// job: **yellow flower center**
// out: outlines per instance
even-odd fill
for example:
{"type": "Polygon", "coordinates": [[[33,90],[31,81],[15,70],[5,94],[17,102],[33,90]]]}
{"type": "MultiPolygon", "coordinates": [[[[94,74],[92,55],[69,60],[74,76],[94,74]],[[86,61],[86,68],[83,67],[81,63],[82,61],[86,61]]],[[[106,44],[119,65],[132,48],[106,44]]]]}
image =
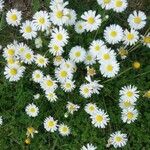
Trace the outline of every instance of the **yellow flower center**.
{"type": "Polygon", "coordinates": [[[112,0],[103,0],[104,4],[109,4],[111,1],[112,0]]]}
{"type": "Polygon", "coordinates": [[[132,112],[128,112],[127,114],[127,118],[130,119],[132,119],[134,115],[133,114],[132,112]]]}
{"type": "Polygon", "coordinates": [[[133,40],[134,39],[134,35],[132,33],[128,33],[127,36],[128,41],[129,40],[133,40]]]}
{"type": "Polygon", "coordinates": [[[115,31],[111,31],[110,35],[113,37],[116,37],[117,36],[117,32],[115,31]]]}
{"type": "Polygon", "coordinates": [[[141,66],[140,62],[136,61],[133,63],[133,68],[135,69],[139,69],[141,66]]]}
{"type": "Polygon", "coordinates": [[[116,142],[121,142],[122,140],[122,138],[118,136],[118,137],[115,138],[116,142]]]}
{"type": "Polygon", "coordinates": [[[55,45],[53,46],[55,47],[53,47],[55,51],[59,51],[59,46],[55,45]]]}
{"type": "Polygon", "coordinates": [[[93,24],[95,21],[96,20],[92,17],[89,17],[87,21],[89,24],[93,24]]]}
{"type": "Polygon", "coordinates": [[[148,37],[144,37],[144,43],[149,44],[150,44],[150,36],[146,36],[148,37]]]}
{"type": "Polygon", "coordinates": [[[128,90],[127,95],[128,97],[132,97],[133,96],[133,92],[129,91],[128,90]]]}
{"type": "Polygon", "coordinates": [[[16,14],[12,14],[11,16],[11,20],[16,21],[17,19],[17,15],[16,14]]]}
{"type": "Polygon", "coordinates": [[[139,24],[141,23],[142,19],[139,17],[135,17],[134,19],[134,23],[139,24]]]}
{"type": "Polygon", "coordinates": [[[96,51],[99,51],[100,50],[100,46],[98,45],[96,45],[95,48],[96,51]]]}
{"type": "Polygon", "coordinates": [[[31,54],[29,53],[27,53],[25,57],[26,57],[26,59],[30,60],[31,58],[31,54]]]}
{"type": "Polygon", "coordinates": [[[94,111],[95,107],[94,106],[90,106],[89,109],[90,111],[94,111]]]}
{"type": "Polygon", "coordinates": [[[12,56],[15,54],[15,50],[13,49],[8,49],[8,54],[12,56]]]}
{"type": "Polygon", "coordinates": [[[56,58],[55,56],[55,60],[58,62],[61,62],[62,58],[61,56],[57,56],[56,58]]]}
{"type": "Polygon", "coordinates": [[[116,0],[116,1],[115,3],[116,7],[121,7],[123,4],[124,3],[120,0],[116,0]]]}
{"type": "Polygon", "coordinates": [[[15,75],[17,74],[17,69],[13,68],[10,70],[10,74],[14,76],[15,75]]]}
{"type": "Polygon", "coordinates": [[[63,38],[62,34],[59,33],[57,36],[57,40],[61,41],[63,38]]]}
{"type": "Polygon", "coordinates": [[[110,59],[110,55],[108,53],[103,55],[104,60],[106,60],[110,59]]]}
{"type": "Polygon", "coordinates": [[[92,60],[92,56],[90,55],[89,54],[86,58],[87,61],[91,61],[92,60]]]}
{"type": "Polygon", "coordinates": [[[57,18],[61,19],[63,16],[63,11],[57,11],[56,16],[57,18]]]}
{"type": "Polygon", "coordinates": [[[82,25],[79,25],[78,27],[81,31],[83,27],[82,26],[82,25]]]}
{"type": "Polygon", "coordinates": [[[70,107],[70,111],[71,109],[72,111],[76,109],[75,108],[72,104],[70,107]]]}
{"type": "Polygon", "coordinates": [[[60,73],[61,77],[66,78],[67,76],[67,72],[65,71],[61,71],[61,75],[60,73]]]}
{"type": "Polygon", "coordinates": [[[103,117],[101,115],[97,115],[96,118],[97,123],[98,122],[102,122],[103,121],[103,117]]]}
{"type": "Polygon", "coordinates": [[[81,52],[79,51],[78,50],[75,54],[76,57],[80,57],[81,56],[81,52]]]}
{"type": "Polygon", "coordinates": [[[28,138],[24,141],[26,142],[24,143],[29,145],[31,142],[32,141],[28,138]]]}
{"type": "Polygon", "coordinates": [[[26,32],[28,33],[32,32],[32,28],[29,26],[28,25],[25,29],[26,32]]]}
{"type": "Polygon", "coordinates": [[[125,101],[124,104],[125,107],[130,107],[131,105],[132,104],[128,101],[125,101]]]}
{"type": "Polygon", "coordinates": [[[71,84],[70,83],[66,83],[66,88],[71,88],[71,84]]]}
{"type": "Polygon", "coordinates": [[[19,49],[21,50],[20,51],[21,53],[25,51],[25,48],[23,47],[19,49]]]}
{"type": "Polygon", "coordinates": [[[106,69],[108,70],[106,71],[112,72],[113,70],[113,66],[112,65],[108,65],[106,69]]]}
{"type": "Polygon", "coordinates": [[[44,58],[40,58],[39,61],[40,64],[44,64],[45,60],[44,58]]]}
{"type": "Polygon", "coordinates": [[[43,17],[39,18],[39,22],[40,24],[44,24],[45,23],[45,19],[46,18],[43,17]]]}
{"type": "Polygon", "coordinates": [[[85,94],[89,93],[89,89],[88,88],[84,88],[84,93],[87,93],[85,94]]]}
{"type": "Polygon", "coordinates": [[[48,123],[48,127],[52,128],[55,124],[54,121],[49,121],[48,123]]]}
{"type": "Polygon", "coordinates": [[[35,130],[33,127],[28,127],[27,130],[31,135],[35,130]]]}
{"type": "Polygon", "coordinates": [[[68,130],[68,128],[67,127],[63,127],[62,130],[63,132],[67,132],[68,130]]]}
{"type": "Polygon", "coordinates": [[[35,112],[35,108],[32,108],[31,107],[30,112],[34,113],[35,112]]]}
{"type": "Polygon", "coordinates": [[[14,64],[15,62],[16,61],[12,58],[9,58],[7,61],[8,64],[14,64]]]}
{"type": "Polygon", "coordinates": [[[49,80],[46,82],[48,84],[46,85],[50,87],[53,86],[53,81],[49,80]]]}
{"type": "Polygon", "coordinates": [[[40,78],[40,74],[36,74],[35,78],[36,76],[36,78],[40,78]]]}

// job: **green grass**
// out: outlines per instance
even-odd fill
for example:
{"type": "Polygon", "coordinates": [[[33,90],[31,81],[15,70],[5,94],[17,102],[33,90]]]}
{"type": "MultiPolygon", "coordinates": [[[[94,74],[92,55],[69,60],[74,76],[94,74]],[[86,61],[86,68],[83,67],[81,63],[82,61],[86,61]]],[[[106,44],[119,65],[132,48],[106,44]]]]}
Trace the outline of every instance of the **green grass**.
{"type": "MultiPolygon", "coordinates": [[[[26,149],[33,150],[78,150],[85,144],[92,143],[98,147],[98,150],[104,150],[110,134],[115,131],[120,130],[128,134],[128,144],[122,149],[127,150],[146,150],[150,149],[150,142],[149,138],[150,128],[150,109],[149,100],[142,97],[145,91],[150,90],[150,49],[141,46],[129,54],[128,58],[124,60],[119,60],[121,63],[121,72],[125,71],[125,72],[119,76],[105,83],[106,79],[102,77],[98,70],[98,66],[94,66],[97,68],[97,75],[94,77],[104,83],[104,87],[99,95],[94,95],[89,99],[85,99],[79,96],[78,88],[72,93],[68,94],[59,89],[57,92],[59,99],[56,103],[51,103],[47,101],[39,85],[29,81],[32,73],[31,71],[35,66],[28,67],[24,76],[18,83],[11,83],[6,80],[3,73],[6,62],[2,56],[2,52],[0,52],[0,115],[3,115],[4,122],[0,129],[0,150],[5,150],[9,149],[14,150],[22,150],[26,149]],[[138,120],[131,124],[124,124],[121,120],[121,110],[118,105],[119,101],[119,91],[122,86],[131,84],[137,86],[140,91],[140,96],[136,107],[139,112],[138,120]],[[83,109],[86,103],[93,102],[97,104],[97,106],[107,111],[110,117],[110,124],[104,129],[100,129],[96,128],[92,125],[88,115],[83,109]],[[71,127],[72,134],[68,137],[63,137],[58,134],[58,132],[52,133],[47,133],[43,127],[43,120],[50,115],[51,115],[61,123],[62,121],[71,127]],[[39,116],[34,119],[28,117],[25,112],[25,106],[33,101],[40,109],[39,116]],[[63,117],[66,111],[65,107],[68,101],[79,104],[82,108],[72,116],[71,115],[67,118],[63,117]],[[39,131],[31,141],[31,145],[25,145],[24,141],[26,138],[26,130],[28,126],[32,126],[39,131]],[[132,62],[137,60],[141,63],[141,69],[137,70],[131,69],[127,71],[126,70],[132,66],[132,62]],[[33,99],[33,94],[39,93],[42,95],[40,99],[35,101],[33,99]]],[[[91,9],[96,10],[103,15],[108,14],[114,18],[104,22],[102,27],[98,31],[81,35],[78,35],[74,32],[72,27],[67,28],[70,34],[70,41],[66,48],[66,52],[70,50],[74,46],[78,44],[88,49],[89,45],[94,38],[99,39],[97,38],[103,39],[103,31],[106,25],[113,23],[119,23],[123,28],[127,27],[126,19],[132,9],[130,8],[122,14],[119,15],[113,12],[108,12],[102,11],[100,7],[97,4],[95,0],[81,0],[83,1],[72,0],[69,6],[77,11],[78,17],[85,11],[91,9]]],[[[1,15],[0,32],[0,44],[5,46],[14,40],[23,41],[17,29],[8,26],[4,20],[5,12],[1,15]]],[[[86,74],[85,66],[81,63],[75,76],[77,84],[79,85],[85,81],[84,77],[86,74]]],[[[41,4],[34,0],[31,9],[32,10],[31,14],[42,8],[48,9],[48,0],[41,4]]],[[[37,52],[44,54],[47,48],[48,39],[42,35],[45,45],[41,50],[36,49],[34,45],[34,41],[28,42],[26,43],[37,52]]],[[[46,73],[50,73],[54,77],[54,69],[51,61],[49,68],[43,71],[46,73]]],[[[145,8],[145,12],[149,15],[148,2],[145,8]]],[[[145,33],[150,24],[148,22],[147,26],[141,33],[145,33]]],[[[48,54],[47,57],[51,60],[52,55],[48,54]]],[[[10,6],[8,3],[7,10],[10,6]]],[[[67,59],[67,52],[65,56],[67,59]]]]}

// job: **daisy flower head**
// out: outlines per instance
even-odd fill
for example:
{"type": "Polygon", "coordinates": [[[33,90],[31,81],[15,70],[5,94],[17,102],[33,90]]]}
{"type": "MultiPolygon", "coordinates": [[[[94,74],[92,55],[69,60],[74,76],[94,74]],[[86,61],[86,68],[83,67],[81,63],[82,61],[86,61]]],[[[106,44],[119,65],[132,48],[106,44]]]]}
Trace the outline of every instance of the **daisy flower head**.
{"type": "Polygon", "coordinates": [[[25,70],[25,67],[20,65],[19,63],[16,63],[12,65],[7,65],[5,68],[4,74],[7,80],[8,78],[9,80],[10,81],[16,81],[20,80],[21,76],[22,77],[25,70]]]}
{"type": "Polygon", "coordinates": [[[67,103],[66,107],[69,113],[72,114],[76,111],[79,111],[77,110],[81,107],[79,105],[71,103],[72,102],[67,102],[67,103]]]}
{"type": "Polygon", "coordinates": [[[34,70],[36,71],[33,71],[32,76],[33,81],[37,83],[39,83],[43,81],[43,76],[44,76],[42,72],[43,71],[38,70],[34,70]]]}
{"type": "Polygon", "coordinates": [[[19,55],[19,57],[23,57],[22,56],[25,51],[31,50],[30,49],[25,43],[21,42],[22,43],[18,43],[16,47],[16,49],[17,53],[16,51],[17,55],[19,55]]]}
{"type": "Polygon", "coordinates": [[[103,76],[108,78],[115,77],[118,73],[120,69],[119,64],[115,61],[108,61],[110,62],[105,62],[101,63],[100,68],[101,73],[103,76]]]}
{"type": "Polygon", "coordinates": [[[39,11],[35,13],[33,17],[33,22],[38,31],[41,31],[39,30],[43,31],[47,30],[51,23],[50,22],[50,18],[49,20],[50,17],[48,13],[49,12],[43,11],[39,11]]]}
{"type": "Polygon", "coordinates": [[[121,133],[121,131],[117,131],[117,132],[111,134],[109,140],[111,145],[112,145],[116,148],[124,147],[126,144],[128,140],[127,138],[127,134],[121,133]]]}
{"type": "Polygon", "coordinates": [[[21,19],[22,19],[21,16],[22,15],[21,11],[19,11],[16,9],[12,9],[8,11],[6,15],[6,20],[9,25],[16,26],[20,25],[21,19]]]}
{"type": "Polygon", "coordinates": [[[113,5],[113,0],[97,0],[98,4],[104,9],[108,10],[112,9],[113,5]]]}
{"type": "Polygon", "coordinates": [[[62,56],[56,56],[55,58],[54,56],[53,63],[55,66],[60,66],[64,61],[64,60],[62,56]]]}
{"type": "Polygon", "coordinates": [[[146,23],[146,18],[147,18],[144,12],[140,11],[133,11],[133,13],[129,15],[128,20],[127,20],[131,28],[136,29],[134,30],[139,30],[145,27],[146,23]]]}
{"type": "Polygon", "coordinates": [[[68,1],[63,2],[65,1],[63,0],[51,0],[50,3],[50,9],[53,10],[57,8],[58,6],[59,8],[59,4],[60,5],[65,8],[69,3],[68,1]]]}
{"type": "Polygon", "coordinates": [[[27,64],[31,64],[34,60],[34,54],[32,53],[34,53],[31,49],[27,49],[29,50],[26,50],[22,53],[21,58],[23,62],[27,64]]]}
{"type": "Polygon", "coordinates": [[[93,114],[89,117],[92,119],[92,123],[95,127],[100,128],[105,128],[105,127],[108,123],[110,119],[109,118],[108,114],[105,112],[104,111],[104,110],[99,109],[96,111],[93,112],[95,113],[91,113],[93,114]]]}
{"type": "Polygon", "coordinates": [[[134,107],[129,107],[128,109],[124,109],[122,110],[122,114],[121,118],[124,123],[128,123],[129,124],[135,121],[135,119],[136,121],[138,116],[138,112],[135,108],[134,110],[134,107]]]}
{"type": "Polygon", "coordinates": [[[27,105],[25,109],[26,113],[29,117],[34,117],[38,116],[39,110],[39,109],[36,105],[32,103],[32,104],[27,105]]]}
{"type": "Polygon", "coordinates": [[[28,138],[31,136],[31,138],[34,138],[34,134],[39,132],[32,127],[28,127],[27,130],[26,134],[28,138]]]}
{"type": "Polygon", "coordinates": [[[122,12],[127,8],[127,4],[128,6],[127,0],[114,0],[113,3],[113,10],[117,12],[122,12]]]}
{"type": "Polygon", "coordinates": [[[65,23],[65,25],[74,25],[76,21],[77,17],[77,16],[76,12],[72,9],[68,9],[68,15],[67,13],[68,19],[65,23]]]}
{"type": "Polygon", "coordinates": [[[76,46],[72,48],[69,54],[70,59],[74,62],[76,63],[83,62],[85,59],[86,53],[85,49],[80,46],[76,46]]]}
{"type": "Polygon", "coordinates": [[[4,1],[2,0],[0,0],[0,13],[3,9],[4,5],[4,1]]]}
{"type": "Polygon", "coordinates": [[[74,81],[67,79],[69,80],[67,80],[63,83],[61,85],[62,89],[66,92],[70,92],[74,90],[75,86],[74,81]]]}
{"type": "Polygon", "coordinates": [[[4,124],[3,123],[3,120],[1,115],[0,117],[0,125],[4,124]]]}
{"type": "Polygon", "coordinates": [[[55,79],[54,81],[48,74],[45,78],[44,76],[43,79],[40,83],[41,86],[44,91],[51,91],[51,92],[55,91],[58,86],[56,83],[57,83],[55,79]]]}
{"type": "Polygon", "coordinates": [[[76,32],[79,34],[83,33],[85,30],[84,25],[84,21],[78,21],[75,23],[75,27],[74,27],[76,32]]]}
{"type": "Polygon", "coordinates": [[[56,94],[52,91],[48,90],[49,91],[46,91],[45,95],[48,100],[48,101],[53,102],[57,101],[58,98],[56,94]]]}
{"type": "Polygon", "coordinates": [[[37,54],[36,56],[35,54],[35,59],[34,60],[37,65],[37,66],[42,67],[46,67],[49,62],[47,57],[46,59],[44,56],[43,56],[39,54],[37,54]]]}
{"type": "Polygon", "coordinates": [[[54,120],[54,118],[50,116],[48,117],[46,117],[44,121],[44,128],[47,130],[45,131],[52,132],[56,131],[58,127],[57,122],[57,120],[54,120]]]}
{"type": "Polygon", "coordinates": [[[92,65],[96,63],[96,59],[94,55],[93,56],[93,52],[92,54],[89,50],[88,52],[86,52],[85,60],[84,61],[85,65],[92,65]]]}
{"type": "Polygon", "coordinates": [[[96,110],[97,112],[98,108],[95,103],[90,103],[86,104],[86,105],[84,109],[89,115],[92,115],[96,110]]]}
{"type": "Polygon", "coordinates": [[[30,21],[29,20],[25,21],[24,23],[22,23],[20,31],[21,32],[23,37],[28,40],[28,39],[32,39],[36,37],[37,35],[37,31],[36,33],[37,29],[35,25],[34,25],[33,21],[30,21]]]}
{"type": "Polygon", "coordinates": [[[93,42],[92,40],[91,46],[90,44],[89,50],[95,57],[99,57],[97,56],[101,55],[101,51],[104,49],[106,49],[105,43],[101,40],[94,40],[93,42]]]}
{"type": "Polygon", "coordinates": [[[82,147],[81,150],[96,150],[98,148],[92,144],[90,144],[88,143],[87,145],[82,147]]]}
{"type": "Polygon", "coordinates": [[[81,17],[84,21],[84,26],[85,30],[92,32],[92,31],[97,30],[100,26],[102,21],[101,20],[101,15],[97,14],[99,15],[96,15],[96,11],[88,10],[90,11],[84,12],[84,13],[81,17]]]}
{"type": "Polygon", "coordinates": [[[124,35],[123,40],[125,45],[131,45],[129,46],[133,45],[138,41],[139,37],[138,34],[139,36],[139,32],[133,29],[132,28],[129,32],[127,29],[124,31],[124,35]]]}
{"type": "Polygon", "coordinates": [[[121,40],[122,42],[123,34],[123,30],[121,26],[114,24],[111,25],[106,27],[106,29],[104,31],[104,37],[106,41],[110,44],[114,44],[112,45],[119,43],[121,40]]]}
{"type": "Polygon", "coordinates": [[[121,109],[129,109],[127,108],[134,107],[135,106],[135,102],[128,100],[124,99],[120,99],[119,101],[119,105],[121,109]]]}
{"type": "Polygon", "coordinates": [[[150,47],[150,31],[146,36],[142,36],[142,43],[148,47],[149,49],[150,47]]]}
{"type": "Polygon", "coordinates": [[[69,9],[66,8],[62,5],[57,5],[57,7],[55,7],[52,11],[50,15],[51,17],[50,18],[52,23],[53,21],[54,26],[55,25],[61,26],[65,24],[69,19],[68,14],[69,16],[69,9]]]}
{"type": "Polygon", "coordinates": [[[92,94],[92,88],[90,84],[82,84],[80,87],[80,94],[85,98],[90,98],[92,94]]]}
{"type": "Polygon", "coordinates": [[[69,34],[68,36],[67,30],[60,26],[59,28],[54,28],[52,31],[51,35],[52,41],[53,41],[60,45],[61,46],[65,46],[68,42],[69,34]]]}
{"type": "Polygon", "coordinates": [[[120,91],[119,92],[120,97],[121,95],[121,99],[127,99],[127,100],[135,102],[139,97],[139,90],[138,92],[137,87],[130,85],[128,86],[126,86],[122,87],[120,91]]]}
{"type": "Polygon", "coordinates": [[[68,136],[70,133],[71,132],[69,127],[68,126],[64,124],[60,124],[58,128],[59,133],[63,136],[68,136]]]}

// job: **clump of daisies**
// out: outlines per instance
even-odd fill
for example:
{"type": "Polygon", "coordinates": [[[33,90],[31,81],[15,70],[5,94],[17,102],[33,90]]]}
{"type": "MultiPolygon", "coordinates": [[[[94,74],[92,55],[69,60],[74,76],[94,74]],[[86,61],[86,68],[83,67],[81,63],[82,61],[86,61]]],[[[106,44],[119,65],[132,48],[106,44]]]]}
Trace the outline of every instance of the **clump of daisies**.
{"type": "Polygon", "coordinates": [[[139,98],[139,90],[138,92],[137,87],[129,85],[130,86],[126,86],[122,87],[122,88],[119,93],[120,96],[119,105],[122,110],[122,111],[121,115],[122,114],[121,118],[124,123],[128,123],[129,124],[135,121],[136,119],[137,121],[138,114],[138,110],[135,108],[137,99],[139,98]]]}

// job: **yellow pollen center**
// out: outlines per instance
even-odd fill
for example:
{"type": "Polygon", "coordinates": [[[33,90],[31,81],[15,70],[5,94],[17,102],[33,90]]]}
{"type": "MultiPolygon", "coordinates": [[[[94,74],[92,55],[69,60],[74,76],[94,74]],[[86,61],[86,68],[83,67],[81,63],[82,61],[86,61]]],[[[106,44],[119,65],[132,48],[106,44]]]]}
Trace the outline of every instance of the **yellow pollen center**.
{"type": "Polygon", "coordinates": [[[40,58],[39,61],[40,64],[44,64],[45,60],[44,62],[44,58],[40,58]]]}
{"type": "Polygon", "coordinates": [[[83,27],[82,26],[82,25],[79,25],[78,27],[81,31],[83,27]]]}
{"type": "Polygon", "coordinates": [[[121,142],[122,138],[121,137],[117,137],[114,139],[118,142],[121,142]]]}
{"type": "Polygon", "coordinates": [[[17,74],[17,69],[14,68],[10,70],[10,74],[14,76],[15,75],[17,74]]]}
{"type": "Polygon", "coordinates": [[[144,37],[144,43],[149,44],[150,44],[150,36],[146,36],[148,37],[144,37]]]}
{"type": "Polygon", "coordinates": [[[47,81],[47,86],[51,87],[52,85],[53,87],[53,82],[50,80],[47,81]]]}
{"type": "Polygon", "coordinates": [[[110,72],[113,71],[113,66],[112,65],[108,65],[106,69],[108,69],[106,70],[110,72]]]}
{"type": "Polygon", "coordinates": [[[79,51],[75,53],[76,58],[77,57],[80,57],[81,55],[81,53],[79,51]]]}
{"type": "Polygon", "coordinates": [[[103,60],[107,60],[110,59],[110,55],[107,53],[108,54],[104,54],[103,58],[105,59],[103,60]]]}
{"type": "Polygon", "coordinates": [[[95,107],[94,109],[94,106],[90,106],[89,109],[90,111],[94,111],[95,107]]]}
{"type": "Polygon", "coordinates": [[[130,107],[131,105],[131,103],[127,101],[125,101],[124,104],[125,107],[130,107]]]}
{"type": "Polygon", "coordinates": [[[36,78],[40,78],[40,74],[36,74],[35,78],[36,76],[36,78]]]}
{"type": "Polygon", "coordinates": [[[121,0],[116,0],[116,4],[115,2],[116,7],[120,7],[124,4],[123,3],[121,0]]]}
{"type": "Polygon", "coordinates": [[[115,31],[113,31],[109,34],[113,37],[116,37],[117,36],[117,32],[115,31]]]}
{"type": "Polygon", "coordinates": [[[17,15],[16,14],[12,14],[11,17],[12,20],[15,21],[17,20],[17,15]]]}
{"type": "Polygon", "coordinates": [[[25,29],[26,32],[28,33],[32,32],[32,28],[29,26],[28,25],[25,29]]]}
{"type": "Polygon", "coordinates": [[[54,45],[54,49],[55,51],[59,51],[59,47],[56,45],[54,45]]]}
{"type": "Polygon", "coordinates": [[[127,38],[129,40],[133,40],[134,36],[132,33],[128,33],[127,38]]]}
{"type": "Polygon", "coordinates": [[[89,54],[86,58],[86,60],[91,61],[92,60],[92,56],[90,55],[89,54]]]}
{"type": "Polygon", "coordinates": [[[69,131],[68,130],[68,128],[67,127],[63,127],[62,131],[65,132],[69,131]]]}
{"type": "Polygon", "coordinates": [[[87,21],[89,24],[93,24],[95,21],[93,17],[89,17],[87,21]]]}
{"type": "Polygon", "coordinates": [[[26,57],[26,59],[30,60],[31,58],[31,54],[29,53],[27,53],[25,57],[26,57]]]}
{"type": "Polygon", "coordinates": [[[56,15],[57,19],[58,17],[59,19],[63,17],[63,11],[57,11],[56,15]]]}
{"type": "Polygon", "coordinates": [[[112,0],[103,0],[104,4],[109,4],[111,1],[112,0]]]}
{"type": "Polygon", "coordinates": [[[57,36],[57,38],[60,42],[63,38],[62,33],[61,35],[60,32],[57,36]]]}
{"type": "Polygon", "coordinates": [[[141,23],[142,19],[139,17],[135,17],[134,19],[134,23],[139,24],[141,23]]]}
{"type": "Polygon", "coordinates": [[[127,95],[128,97],[132,97],[133,96],[133,92],[129,91],[128,90],[127,95]]]}
{"type": "Polygon", "coordinates": [[[14,49],[9,49],[8,52],[9,55],[13,56],[15,52],[14,49]]]}
{"type": "Polygon", "coordinates": [[[127,114],[127,118],[130,119],[134,118],[133,117],[133,113],[132,112],[128,112],[127,114]]]}
{"type": "Polygon", "coordinates": [[[54,126],[54,124],[55,126],[54,121],[49,121],[48,123],[48,127],[50,127],[50,128],[54,126]]]}
{"type": "Polygon", "coordinates": [[[67,72],[65,71],[61,71],[61,77],[66,78],[67,76],[67,72]]]}
{"type": "Polygon", "coordinates": [[[35,112],[35,108],[31,108],[30,110],[33,114],[35,112]]]}
{"type": "Polygon", "coordinates": [[[103,121],[103,117],[101,115],[97,115],[96,118],[97,123],[98,122],[102,122],[103,121]]]}
{"type": "Polygon", "coordinates": [[[39,18],[39,22],[40,24],[44,24],[45,23],[45,19],[46,18],[43,17],[39,18]]]}
{"type": "Polygon", "coordinates": [[[89,89],[88,88],[84,88],[84,93],[89,93],[89,89]]]}
{"type": "Polygon", "coordinates": [[[67,83],[66,86],[67,88],[71,88],[71,84],[69,83],[67,83]]]}
{"type": "Polygon", "coordinates": [[[95,48],[96,51],[99,51],[100,50],[100,46],[98,45],[96,45],[95,48]]]}

